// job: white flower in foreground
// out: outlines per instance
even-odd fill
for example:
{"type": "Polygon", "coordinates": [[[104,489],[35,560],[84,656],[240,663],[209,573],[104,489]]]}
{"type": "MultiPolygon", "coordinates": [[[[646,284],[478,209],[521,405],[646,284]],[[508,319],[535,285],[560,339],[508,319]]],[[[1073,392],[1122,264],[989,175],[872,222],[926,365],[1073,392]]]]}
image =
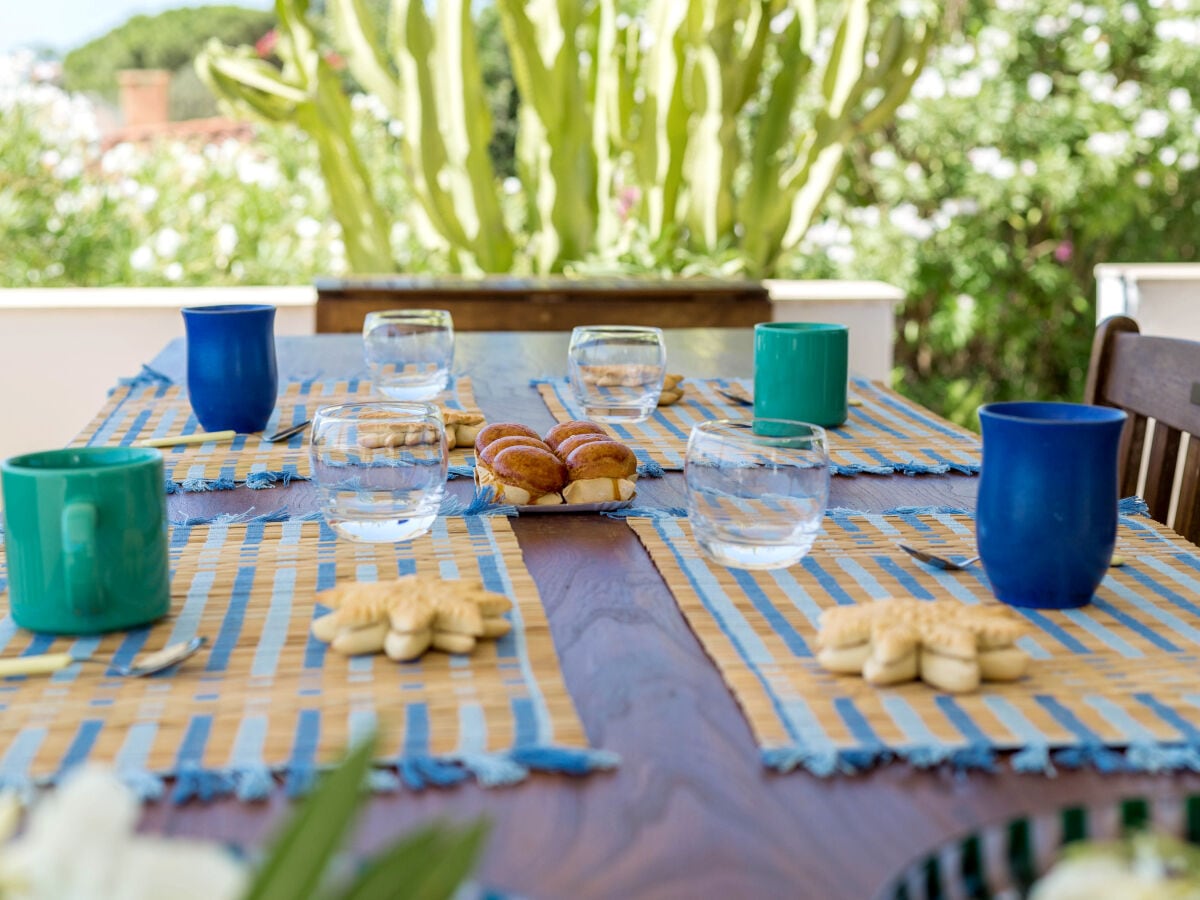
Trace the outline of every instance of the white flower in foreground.
{"type": "Polygon", "coordinates": [[[247,872],[220,847],[202,842],[135,835],[134,830],[139,811],[137,799],[114,775],[96,767],[84,767],[69,775],[56,790],[45,795],[32,810],[25,834],[0,849],[0,895],[17,900],[146,900],[169,897],[179,900],[223,900],[240,896],[247,883],[247,872]]]}

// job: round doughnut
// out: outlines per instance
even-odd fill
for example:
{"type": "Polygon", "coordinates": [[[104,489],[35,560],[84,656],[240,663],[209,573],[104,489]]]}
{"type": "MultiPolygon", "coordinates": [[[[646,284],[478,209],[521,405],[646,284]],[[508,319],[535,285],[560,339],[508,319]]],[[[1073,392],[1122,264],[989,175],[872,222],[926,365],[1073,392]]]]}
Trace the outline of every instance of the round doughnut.
{"type": "Polygon", "coordinates": [[[549,430],[543,439],[552,449],[557,450],[558,444],[567,438],[575,435],[584,433],[607,434],[601,426],[593,422],[580,420],[574,420],[558,424],[549,430]]]}
{"type": "Polygon", "coordinates": [[[511,446],[498,452],[490,465],[498,480],[503,483],[524,489],[535,499],[540,496],[561,490],[567,481],[567,466],[550,451],[531,446],[511,446]]]}
{"type": "Polygon", "coordinates": [[[523,425],[516,423],[501,423],[490,423],[481,429],[475,439],[475,450],[477,455],[491,442],[505,436],[521,435],[541,440],[540,436],[534,431],[523,425]]]}
{"type": "Polygon", "coordinates": [[[565,461],[569,479],[573,481],[594,478],[626,478],[634,473],[637,467],[637,460],[632,450],[625,445],[615,441],[596,441],[583,444],[570,453],[565,461]]]}
{"type": "Polygon", "coordinates": [[[550,451],[550,447],[538,438],[524,435],[509,435],[492,441],[480,450],[477,455],[478,461],[491,468],[495,456],[501,451],[512,446],[532,446],[543,450],[550,451]]]}
{"type": "Polygon", "coordinates": [[[577,447],[583,444],[598,441],[609,441],[614,440],[606,434],[586,433],[573,435],[561,441],[554,451],[559,458],[564,459],[577,447]]]}

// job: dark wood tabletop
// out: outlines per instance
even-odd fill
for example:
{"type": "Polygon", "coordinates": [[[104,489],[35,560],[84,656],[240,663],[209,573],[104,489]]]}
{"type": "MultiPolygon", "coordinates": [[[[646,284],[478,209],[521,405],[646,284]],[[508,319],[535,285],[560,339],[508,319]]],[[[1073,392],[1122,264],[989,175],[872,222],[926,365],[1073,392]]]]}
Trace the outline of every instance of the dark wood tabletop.
{"type": "MultiPolygon", "coordinates": [[[[547,612],[566,682],[592,745],[621,754],[617,769],[580,778],[538,774],[513,787],[485,789],[475,785],[375,796],[364,813],[354,846],[365,853],[381,847],[407,829],[437,818],[462,821],[485,815],[494,824],[477,877],[487,887],[532,898],[868,898],[914,856],[951,835],[1019,813],[1130,793],[1153,797],[1200,787],[1198,775],[1101,775],[1091,770],[1042,775],[917,770],[906,764],[890,764],[865,774],[821,779],[800,771],[780,775],[763,768],[747,722],[633,532],[623,523],[598,516],[521,516],[513,526],[547,612]]],[[[477,399],[490,420],[520,421],[542,431],[554,423],[529,379],[565,374],[567,333],[460,333],[454,368],[472,378],[477,399]]],[[[152,804],[143,824],[147,830],[261,844],[290,807],[279,795],[263,803],[152,804]]],[[[977,479],[967,476],[874,476],[834,477],[830,505],[874,512],[909,504],[973,508],[977,479]]],[[[668,330],[668,369],[690,377],[751,375],[752,333],[741,329],[668,330]]],[[[295,515],[315,510],[315,491],[305,482],[284,488],[171,495],[172,518],[287,509],[295,515]]],[[[281,378],[365,375],[357,335],[278,339],[281,378]]],[[[685,506],[681,473],[639,481],[639,505],[685,506]]],[[[151,365],[176,378],[184,378],[184,347],[176,340],[151,365]]],[[[461,478],[450,484],[466,498],[472,485],[461,478]]]]}

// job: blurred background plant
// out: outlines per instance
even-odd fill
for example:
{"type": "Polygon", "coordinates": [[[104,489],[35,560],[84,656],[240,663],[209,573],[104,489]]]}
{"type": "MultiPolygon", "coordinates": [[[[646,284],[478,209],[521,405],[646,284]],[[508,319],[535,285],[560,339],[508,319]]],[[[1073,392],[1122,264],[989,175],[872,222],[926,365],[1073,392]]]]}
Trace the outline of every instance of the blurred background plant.
{"type": "Polygon", "coordinates": [[[1070,0],[1004,0],[998,3],[973,2],[965,9],[962,33],[940,46],[892,126],[856,148],[824,220],[784,270],[796,275],[880,278],[905,290],[897,328],[897,383],[904,393],[970,427],[976,427],[975,410],[983,401],[1025,399],[1080,399],[1096,317],[1094,268],[1098,263],[1196,261],[1200,244],[1200,22],[1194,0],[1074,2],[1070,0]]]}
{"type": "MultiPolygon", "coordinates": [[[[475,18],[467,0],[439,0],[429,11],[421,0],[392,0],[384,34],[366,0],[328,0],[335,45],[350,74],[400,122],[400,154],[415,203],[405,210],[424,243],[445,246],[451,271],[559,273],[581,263],[678,271],[684,258],[703,258],[708,266],[756,277],[770,275],[780,255],[796,245],[820,208],[849,144],[886,125],[914,82],[934,38],[939,4],[910,0],[908,17],[888,0],[756,0],[749,2],[650,0],[638,17],[620,12],[615,1],[495,2],[518,92],[515,178],[501,183],[488,151],[495,133],[482,78],[475,18]],[[629,256],[634,240],[643,252],[629,256]]],[[[387,238],[391,216],[377,201],[375,181],[343,126],[347,98],[325,55],[306,0],[276,0],[278,68],[246,46],[232,49],[214,40],[196,62],[202,78],[238,112],[273,122],[295,122],[314,138],[353,272],[378,274],[395,270],[387,238]]]]}

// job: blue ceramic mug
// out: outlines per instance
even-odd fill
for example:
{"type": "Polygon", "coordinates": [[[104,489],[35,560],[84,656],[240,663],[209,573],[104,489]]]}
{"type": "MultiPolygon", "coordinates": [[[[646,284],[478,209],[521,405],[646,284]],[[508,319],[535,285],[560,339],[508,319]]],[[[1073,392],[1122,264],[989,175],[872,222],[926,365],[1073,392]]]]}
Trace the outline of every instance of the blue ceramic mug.
{"type": "Polygon", "coordinates": [[[278,379],[273,331],[275,307],[267,305],[218,305],[183,309],[187,348],[187,385],[190,403],[198,421],[206,431],[233,430],[242,433],[257,432],[266,427],[275,405],[278,379]]]}
{"type": "Polygon", "coordinates": [[[1108,569],[1115,544],[1118,518],[1118,449],[1126,413],[1113,408],[1054,402],[1006,402],[986,405],[979,410],[984,444],[977,508],[977,550],[997,598],[1014,606],[1050,609],[1075,608],[1089,603],[1108,569]]]}

